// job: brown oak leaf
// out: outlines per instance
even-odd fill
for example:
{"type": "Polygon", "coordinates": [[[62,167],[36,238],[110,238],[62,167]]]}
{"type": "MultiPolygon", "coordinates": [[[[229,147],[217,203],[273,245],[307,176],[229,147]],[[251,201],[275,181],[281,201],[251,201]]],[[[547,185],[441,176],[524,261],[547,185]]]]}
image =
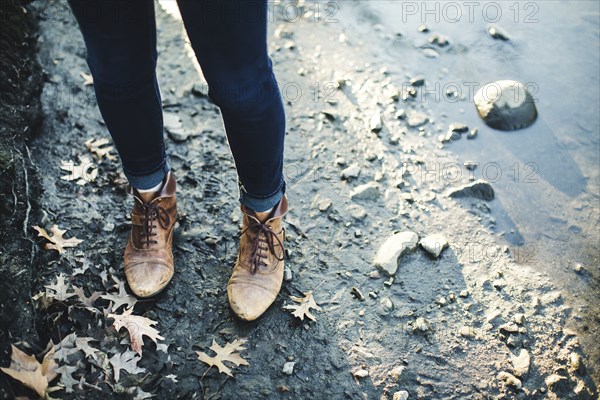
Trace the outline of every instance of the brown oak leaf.
{"type": "Polygon", "coordinates": [[[110,310],[112,312],[116,312],[121,306],[126,305],[126,308],[133,308],[138,301],[135,297],[128,294],[125,288],[125,283],[112,275],[112,278],[115,282],[119,290],[118,294],[109,293],[100,295],[100,298],[107,300],[112,302],[113,304],[110,310]]]}
{"type": "Polygon", "coordinates": [[[151,326],[157,324],[157,322],[145,317],[141,316],[132,315],[133,308],[126,309],[121,315],[110,313],[109,312],[108,317],[114,319],[113,325],[118,332],[123,326],[129,331],[131,346],[132,350],[142,355],[143,337],[144,335],[148,337],[157,344],[157,340],[164,340],[164,338],[158,334],[160,332],[151,326]]]}
{"type": "Polygon", "coordinates": [[[248,341],[244,339],[235,340],[231,343],[227,343],[224,347],[219,346],[213,338],[213,342],[210,348],[217,355],[212,357],[203,352],[196,352],[198,355],[198,359],[212,367],[213,366],[217,367],[220,373],[224,373],[230,376],[233,376],[230,369],[224,365],[225,361],[233,363],[237,366],[244,365],[250,365],[247,361],[241,357],[242,356],[238,353],[246,349],[242,346],[248,341]]]}
{"type": "Polygon", "coordinates": [[[61,161],[61,165],[60,168],[70,173],[67,175],[61,176],[60,179],[68,181],[75,181],[76,184],[81,185],[94,181],[96,178],[99,170],[88,155],[78,156],[80,164],[76,165],[73,161],[61,161]]]}
{"type": "Polygon", "coordinates": [[[46,291],[46,298],[59,301],[65,301],[70,298],[76,296],[76,293],[72,292],[69,292],[70,287],[66,280],[66,276],[62,273],[57,276],[56,284],[51,284],[43,286],[51,291],[51,292],[46,291]]]}
{"type": "Polygon", "coordinates": [[[116,160],[116,157],[110,153],[114,148],[114,146],[109,146],[103,147],[111,142],[106,138],[95,139],[91,138],[86,141],[85,144],[88,149],[100,159],[104,157],[111,161],[116,160]]]}
{"type": "Polygon", "coordinates": [[[305,297],[302,298],[294,296],[289,296],[292,300],[299,304],[286,305],[283,309],[293,310],[292,315],[299,318],[303,321],[305,316],[311,320],[316,321],[316,318],[311,314],[310,309],[321,310],[323,309],[318,306],[313,297],[312,290],[307,292],[303,293],[305,297]]]}
{"type": "Polygon", "coordinates": [[[50,232],[54,235],[50,236],[43,228],[36,226],[32,227],[38,232],[38,236],[41,236],[47,239],[51,243],[46,243],[44,248],[47,250],[55,250],[62,254],[65,252],[65,248],[70,247],[75,247],[83,241],[75,237],[67,239],[63,238],[64,233],[66,233],[66,230],[60,230],[56,224],[50,228],[50,232]]]}
{"type": "Polygon", "coordinates": [[[33,355],[28,355],[13,345],[11,345],[12,349],[11,360],[11,365],[7,368],[0,368],[3,372],[22,383],[22,384],[38,393],[40,397],[45,398],[49,383],[57,377],[56,369],[57,365],[53,358],[54,347],[44,357],[42,363],[39,363],[33,355]]]}

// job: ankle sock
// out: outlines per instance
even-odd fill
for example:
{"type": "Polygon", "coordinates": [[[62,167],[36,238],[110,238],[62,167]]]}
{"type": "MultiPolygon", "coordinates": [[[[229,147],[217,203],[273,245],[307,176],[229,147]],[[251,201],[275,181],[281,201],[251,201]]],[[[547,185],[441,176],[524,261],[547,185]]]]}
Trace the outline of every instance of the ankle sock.
{"type": "Polygon", "coordinates": [[[147,189],[135,189],[140,193],[146,193],[155,192],[159,190],[163,184],[163,182],[159,182],[157,185],[151,188],[147,189]]]}

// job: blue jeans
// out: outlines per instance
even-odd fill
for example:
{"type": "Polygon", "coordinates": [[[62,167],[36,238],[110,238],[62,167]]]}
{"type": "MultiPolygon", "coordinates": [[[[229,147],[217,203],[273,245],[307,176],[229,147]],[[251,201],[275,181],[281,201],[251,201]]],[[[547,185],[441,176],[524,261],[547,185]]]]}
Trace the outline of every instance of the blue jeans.
{"type": "MultiPolygon", "coordinates": [[[[209,87],[209,97],[221,110],[228,140],[236,165],[240,190],[240,201],[252,210],[263,211],[277,204],[286,190],[282,172],[285,129],[285,118],[282,100],[267,51],[267,0],[177,0],[189,38],[209,87]]],[[[131,185],[139,189],[148,189],[160,183],[169,169],[165,152],[161,99],[156,77],[156,25],[153,0],[68,0],[81,29],[87,48],[87,61],[94,80],[94,87],[99,108],[121,158],[124,172],[131,185]]]]}

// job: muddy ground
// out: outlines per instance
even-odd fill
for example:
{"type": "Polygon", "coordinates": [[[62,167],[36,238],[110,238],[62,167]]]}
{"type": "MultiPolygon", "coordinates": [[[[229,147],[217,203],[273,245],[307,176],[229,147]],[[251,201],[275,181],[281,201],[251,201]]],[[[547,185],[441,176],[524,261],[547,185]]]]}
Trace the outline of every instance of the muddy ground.
{"type": "MultiPolygon", "coordinates": [[[[529,265],[527,247],[516,252],[501,245],[493,216],[495,202],[473,198],[449,199],[445,191],[470,182],[465,169],[460,181],[440,175],[428,180],[426,170],[437,163],[463,163],[441,145],[435,133],[461,117],[430,115],[423,129],[410,127],[400,111],[426,111],[425,104],[404,99],[398,92],[417,71],[395,74],[385,70],[390,55],[383,57],[356,31],[344,29],[344,23],[328,23],[326,7],[317,18],[313,5],[291,6],[304,17],[293,19],[284,5],[273,5],[269,47],[287,106],[286,177],[291,208],[288,217],[287,264],[292,272],[276,302],[258,322],[246,323],[236,320],[227,306],[226,283],[236,256],[240,219],[235,172],[217,107],[211,103],[186,46],[180,21],[157,5],[159,60],[158,70],[167,121],[180,120],[187,138],[166,135],[171,165],[178,179],[180,219],[174,242],[176,274],[168,289],[155,299],[137,302],[134,313],[154,320],[162,338],[159,346],[146,339],[137,375],[122,371],[118,384],[108,359],[130,347],[125,329],[116,333],[104,311],[110,302],[100,299],[87,308],[74,298],[20,307],[36,316],[24,319],[35,326],[37,337],[24,333],[21,326],[3,326],[1,365],[9,365],[9,342],[40,355],[50,340],[56,345],[70,334],[93,338],[94,356],[75,354],[62,361],[61,389],[51,394],[57,398],[183,398],[392,399],[395,392],[406,391],[411,399],[489,399],[597,398],[598,360],[568,323],[576,313],[550,275],[529,265]],[[420,248],[403,256],[394,280],[376,271],[372,260],[381,243],[395,232],[408,230],[423,236],[442,232],[451,243],[436,260],[420,248]],[[250,364],[233,368],[232,378],[198,361],[196,351],[207,351],[214,339],[221,345],[238,338],[248,339],[242,355],[250,364]],[[295,296],[310,290],[323,311],[314,311],[317,321],[301,321],[282,308],[295,296]],[[518,375],[512,359],[524,349],[531,357],[527,372],[521,372],[521,389],[507,383],[504,372],[518,375]],[[355,187],[372,182],[378,189],[363,196],[351,196],[355,187]],[[295,362],[291,375],[283,372],[284,363],[295,362]],[[381,115],[382,127],[372,126],[374,115],[381,115]]],[[[62,179],[61,161],[75,161],[88,153],[86,140],[109,137],[96,105],[92,88],[80,74],[88,74],[83,43],[74,19],[63,2],[36,3],[28,9],[39,20],[38,59],[45,76],[41,98],[44,120],[29,149],[44,190],[26,232],[36,243],[30,274],[31,291],[14,302],[22,305],[63,274],[69,285],[84,288],[85,294],[115,292],[114,282],[123,281],[122,254],[129,230],[128,214],[131,205],[117,159],[94,158],[82,185],[62,179]],[[49,228],[55,223],[84,242],[61,255],[44,249],[31,225],[49,228]]],[[[2,373],[0,377],[0,394],[8,398],[20,394],[35,396],[2,373]]],[[[373,27],[373,37],[383,39],[390,34],[373,27]]],[[[20,316],[17,307],[2,317],[20,316]]],[[[423,57],[423,62],[435,63],[437,59],[423,57]]],[[[21,248],[29,258],[31,246],[21,248]]]]}

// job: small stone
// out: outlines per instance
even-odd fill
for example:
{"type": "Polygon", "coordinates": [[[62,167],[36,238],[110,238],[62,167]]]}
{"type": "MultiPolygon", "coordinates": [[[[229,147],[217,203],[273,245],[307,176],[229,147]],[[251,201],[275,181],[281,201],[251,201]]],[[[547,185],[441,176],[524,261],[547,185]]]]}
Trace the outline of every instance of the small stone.
{"type": "Polygon", "coordinates": [[[489,26],[488,24],[487,30],[490,36],[495,39],[499,39],[505,41],[511,40],[510,39],[510,37],[507,31],[497,25],[490,24],[489,26]]]}
{"type": "Polygon", "coordinates": [[[463,198],[468,197],[477,198],[482,200],[489,201],[493,200],[495,196],[493,188],[489,182],[482,180],[477,180],[473,182],[459,187],[454,189],[450,190],[447,196],[451,198],[463,198]]]}
{"type": "Polygon", "coordinates": [[[350,166],[341,171],[341,176],[343,180],[348,180],[356,178],[359,176],[361,169],[359,165],[357,164],[351,164],[350,166]]]}
{"type": "Polygon", "coordinates": [[[292,375],[294,369],[295,363],[296,362],[286,362],[283,367],[283,368],[282,372],[287,375],[292,375]]]}
{"type": "Polygon", "coordinates": [[[354,232],[354,234],[355,238],[359,238],[363,236],[362,230],[358,229],[357,228],[354,232]]]}
{"type": "Polygon", "coordinates": [[[580,355],[574,352],[571,352],[569,356],[569,364],[571,368],[579,373],[583,373],[583,364],[582,364],[580,355]]]}
{"type": "Polygon", "coordinates": [[[476,138],[478,134],[478,130],[477,128],[473,128],[469,133],[467,136],[467,139],[471,140],[476,138]]]}
{"type": "Polygon", "coordinates": [[[428,117],[424,113],[417,111],[411,111],[408,113],[408,117],[407,122],[410,127],[418,127],[423,125],[427,123],[428,121],[428,117]]]}
{"type": "Polygon", "coordinates": [[[521,389],[522,385],[521,381],[516,377],[508,372],[502,371],[498,374],[498,379],[506,383],[507,385],[512,387],[516,389],[521,389]]]}
{"type": "Polygon", "coordinates": [[[564,377],[557,374],[553,374],[545,378],[545,382],[548,387],[549,390],[554,392],[558,391],[563,382],[567,380],[568,379],[564,377]]]}
{"type": "Polygon", "coordinates": [[[495,129],[508,131],[515,130],[527,127],[533,123],[537,117],[537,111],[534,98],[523,84],[519,82],[510,80],[502,80],[489,83],[478,90],[474,96],[474,102],[480,116],[485,122],[489,126],[495,129]]]}
{"type": "Polygon", "coordinates": [[[410,84],[415,87],[419,87],[424,85],[425,83],[425,78],[421,74],[410,79],[410,84]]]}
{"type": "Polygon", "coordinates": [[[426,332],[430,330],[431,329],[430,326],[429,322],[424,318],[422,317],[418,317],[416,320],[414,326],[416,331],[417,330],[418,330],[422,332],[426,332]]]}
{"type": "Polygon", "coordinates": [[[439,57],[439,53],[433,49],[429,48],[425,48],[424,50],[423,48],[423,54],[428,58],[437,58],[439,57]]]}
{"type": "Polygon", "coordinates": [[[369,273],[369,277],[372,279],[379,279],[381,276],[379,272],[380,271],[374,270],[369,273]]]}
{"type": "Polygon", "coordinates": [[[318,207],[319,211],[324,212],[328,210],[331,206],[332,205],[332,201],[329,199],[320,199],[317,204],[317,209],[318,207]]]}
{"type": "Polygon", "coordinates": [[[461,298],[465,298],[469,296],[469,294],[468,290],[464,289],[466,290],[462,290],[459,294],[459,295],[461,298]]]}
{"type": "Polygon", "coordinates": [[[436,233],[428,236],[422,239],[421,239],[420,243],[421,247],[427,251],[431,255],[435,258],[439,257],[442,251],[448,246],[448,242],[446,238],[443,234],[436,233]]]}
{"type": "Polygon", "coordinates": [[[582,273],[580,272],[585,271],[585,269],[580,263],[576,263],[573,269],[576,273],[582,273]]]}
{"type": "Polygon", "coordinates": [[[429,28],[424,24],[421,24],[420,26],[419,24],[418,31],[424,33],[429,32],[429,28]]]}
{"type": "Polygon", "coordinates": [[[394,310],[394,305],[392,301],[389,297],[385,297],[380,301],[380,305],[384,311],[388,313],[394,310]]]}
{"type": "Polygon", "coordinates": [[[518,356],[511,355],[511,361],[513,365],[513,371],[515,376],[520,377],[526,377],[529,371],[530,365],[530,356],[526,349],[521,349],[518,356]]]}
{"type": "Polygon", "coordinates": [[[365,369],[361,368],[357,370],[356,370],[353,372],[352,373],[354,377],[359,378],[364,378],[368,376],[369,374],[369,372],[365,369]]]}
{"type": "Polygon", "coordinates": [[[416,248],[418,240],[418,236],[416,233],[409,231],[404,231],[388,237],[378,250],[373,262],[376,267],[390,276],[394,275],[398,269],[399,259],[403,254],[416,248]]]}
{"type": "Polygon", "coordinates": [[[291,269],[287,267],[285,267],[284,270],[284,280],[287,282],[291,281],[293,277],[293,275],[291,269]]]}
{"type": "Polygon", "coordinates": [[[523,322],[524,318],[524,314],[522,313],[516,313],[513,318],[516,324],[521,325],[523,322]]]}
{"type": "Polygon", "coordinates": [[[350,216],[355,219],[360,221],[364,219],[367,215],[366,210],[360,206],[355,204],[351,204],[353,205],[348,206],[347,210],[350,216]]]}
{"type": "Polygon", "coordinates": [[[372,291],[368,292],[369,297],[374,298],[372,299],[377,299],[378,297],[377,293],[376,293],[372,291]]]}
{"type": "Polygon", "coordinates": [[[171,129],[166,129],[169,137],[170,138],[175,142],[178,143],[182,143],[186,141],[191,137],[194,135],[191,131],[181,128],[169,128],[171,129]]]}
{"type": "Polygon", "coordinates": [[[381,116],[379,112],[377,112],[372,115],[369,121],[369,129],[373,132],[377,132],[381,131],[382,127],[382,123],[381,116]]]}
{"type": "Polygon", "coordinates": [[[406,368],[405,366],[395,366],[389,373],[389,374],[392,378],[394,382],[398,382],[402,374],[406,368]]]}
{"type": "Polygon", "coordinates": [[[515,323],[509,322],[504,324],[499,327],[499,331],[503,334],[507,335],[508,334],[514,334],[519,332],[519,328],[515,323]]]}
{"type": "Polygon", "coordinates": [[[364,301],[365,299],[364,295],[362,293],[358,288],[352,286],[351,293],[354,297],[360,301],[364,301]]]}
{"type": "Polygon", "coordinates": [[[437,298],[435,302],[439,305],[443,306],[447,304],[447,302],[445,298],[443,297],[437,298]]]}
{"type": "Polygon", "coordinates": [[[399,109],[394,115],[396,119],[404,119],[406,116],[406,111],[403,109],[399,109]]]}
{"type": "Polygon", "coordinates": [[[407,391],[403,390],[394,393],[393,396],[392,400],[408,400],[409,398],[409,394],[407,391]]]}
{"type": "Polygon", "coordinates": [[[475,337],[476,335],[475,329],[473,327],[467,326],[462,326],[459,330],[459,334],[464,337],[471,338],[475,337]]]}
{"type": "Polygon", "coordinates": [[[343,167],[347,165],[347,162],[345,158],[340,156],[335,159],[335,164],[339,166],[343,167]]]}
{"type": "Polygon", "coordinates": [[[464,133],[468,131],[468,127],[466,124],[462,123],[454,123],[449,125],[449,131],[460,133],[464,133]]]}
{"type": "Polygon", "coordinates": [[[366,184],[358,186],[351,192],[350,196],[352,200],[375,200],[380,196],[379,189],[377,183],[372,181],[366,184]]]}

